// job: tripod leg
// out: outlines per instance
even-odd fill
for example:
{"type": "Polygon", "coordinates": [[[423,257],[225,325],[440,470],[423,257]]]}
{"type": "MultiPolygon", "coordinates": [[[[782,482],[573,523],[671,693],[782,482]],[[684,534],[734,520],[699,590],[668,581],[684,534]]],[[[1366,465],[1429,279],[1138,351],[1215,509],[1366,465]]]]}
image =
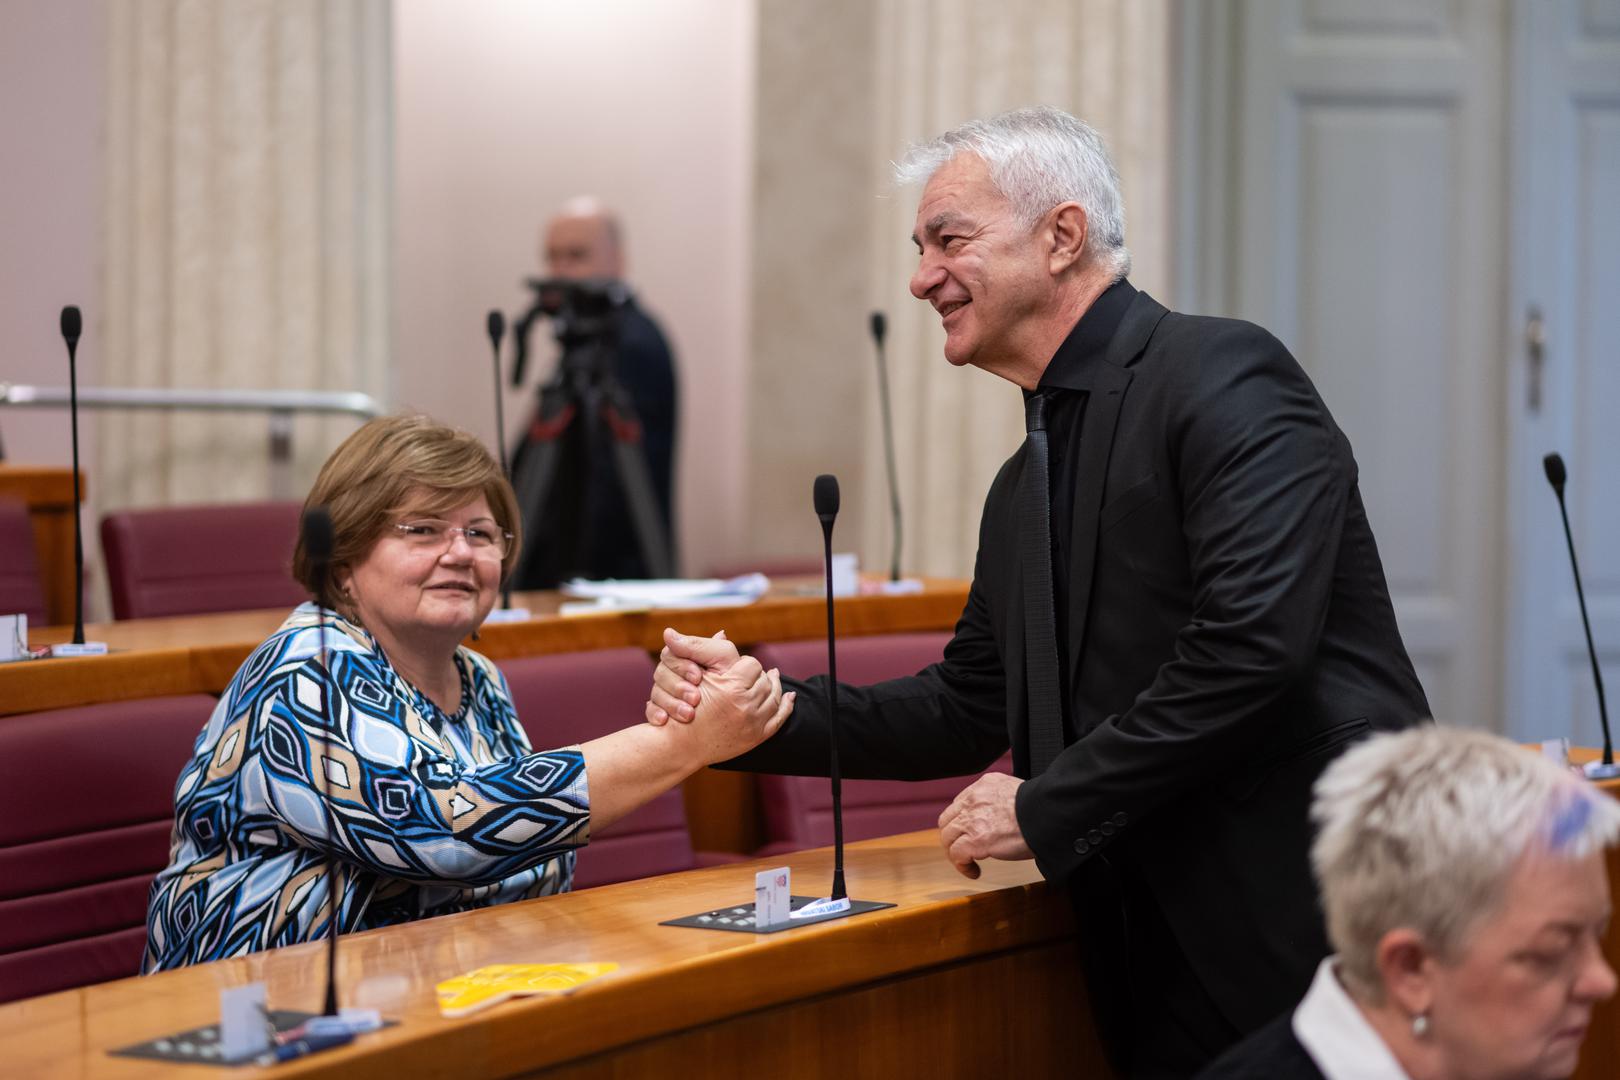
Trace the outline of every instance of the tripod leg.
{"type": "Polygon", "coordinates": [[[563,438],[578,411],[562,392],[548,388],[542,396],[539,415],[530,432],[531,447],[524,455],[512,479],[521,512],[535,515],[536,519],[526,530],[531,539],[526,543],[512,574],[513,582],[524,582],[539,548],[538,515],[546,511],[555,484],[563,438]]]}
{"type": "Polygon", "coordinates": [[[673,550],[660,516],[642,448],[640,423],[628,418],[611,399],[604,406],[604,414],[613,437],[614,463],[626,500],[648,575],[652,578],[667,578],[675,576],[673,550]]]}

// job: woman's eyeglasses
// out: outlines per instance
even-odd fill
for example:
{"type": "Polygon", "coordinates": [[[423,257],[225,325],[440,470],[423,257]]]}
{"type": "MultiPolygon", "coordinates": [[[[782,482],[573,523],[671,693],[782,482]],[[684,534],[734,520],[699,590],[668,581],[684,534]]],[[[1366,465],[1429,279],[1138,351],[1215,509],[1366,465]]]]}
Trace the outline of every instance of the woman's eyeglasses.
{"type": "Polygon", "coordinates": [[[476,556],[495,560],[504,559],[512,540],[512,535],[493,526],[479,525],[460,527],[438,519],[414,519],[394,524],[393,528],[411,549],[425,553],[440,553],[449,548],[459,533],[476,556]]]}

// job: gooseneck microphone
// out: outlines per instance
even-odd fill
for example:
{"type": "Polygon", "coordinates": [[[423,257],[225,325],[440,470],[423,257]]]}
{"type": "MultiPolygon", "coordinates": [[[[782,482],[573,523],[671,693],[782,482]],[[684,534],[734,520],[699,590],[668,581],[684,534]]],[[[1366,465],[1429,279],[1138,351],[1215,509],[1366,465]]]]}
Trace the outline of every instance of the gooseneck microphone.
{"type": "Polygon", "coordinates": [[[844,872],[844,847],[841,808],[841,781],[838,751],[839,735],[833,589],[831,560],[832,554],[831,540],[833,527],[840,504],[838,479],[829,473],[816,476],[813,488],[814,509],[821,523],[824,539],[824,563],[827,613],[830,770],[835,847],[835,866],[830,898],[835,901],[847,897],[844,872]]]}
{"type": "Polygon", "coordinates": [[[1565,464],[1560,454],[1555,452],[1545,455],[1543,462],[1546,476],[1555,493],[1560,509],[1589,656],[1596,689],[1603,739],[1602,763],[1595,768],[1589,766],[1587,772],[1590,777],[1607,779],[1620,776],[1620,768],[1615,767],[1611,735],[1599,662],[1592,636],[1564,494],[1567,475],[1565,464]]]}
{"type": "Polygon", "coordinates": [[[880,395],[880,409],[885,452],[893,531],[890,580],[897,583],[900,579],[900,568],[902,541],[902,518],[898,487],[893,425],[886,360],[886,317],[883,311],[873,311],[870,316],[870,333],[875,347],[880,395]]]}
{"type": "Polygon", "coordinates": [[[82,316],[79,307],[70,305],[63,308],[60,315],[60,330],[67,347],[70,370],[70,405],[72,456],[75,557],[75,577],[74,581],[75,617],[73,645],[85,645],[83,606],[83,565],[82,520],[76,386],[76,347],[82,332],[82,316]]]}
{"type": "MultiPolygon", "coordinates": [[[[486,316],[486,332],[491,344],[494,370],[493,382],[496,423],[496,440],[503,477],[511,484],[511,476],[505,442],[504,414],[500,364],[500,351],[506,328],[504,313],[497,309],[491,309],[486,316]]],[[[511,609],[511,583],[509,577],[502,582],[502,609],[511,609]]]]}
{"type": "MultiPolygon", "coordinates": [[[[323,755],[316,753],[314,767],[320,772],[324,809],[326,874],[332,913],[329,925],[324,1016],[339,1015],[336,969],[341,894],[337,882],[337,861],[334,854],[335,839],[332,824],[335,813],[330,801],[330,783],[323,755]]],[[[330,563],[335,543],[334,526],[325,506],[314,506],[304,512],[301,523],[304,546],[317,580],[323,580],[330,563]]],[[[336,683],[327,646],[327,624],[324,607],[318,606],[318,631],[321,665],[326,675],[321,694],[321,722],[328,739],[332,738],[330,723],[331,712],[329,697],[336,683]]]]}
{"type": "Polygon", "coordinates": [[[510,472],[505,444],[503,400],[501,390],[500,351],[506,328],[505,316],[499,309],[493,309],[488,312],[486,319],[486,332],[491,344],[494,370],[496,428],[496,438],[503,475],[510,481],[510,472]]]}

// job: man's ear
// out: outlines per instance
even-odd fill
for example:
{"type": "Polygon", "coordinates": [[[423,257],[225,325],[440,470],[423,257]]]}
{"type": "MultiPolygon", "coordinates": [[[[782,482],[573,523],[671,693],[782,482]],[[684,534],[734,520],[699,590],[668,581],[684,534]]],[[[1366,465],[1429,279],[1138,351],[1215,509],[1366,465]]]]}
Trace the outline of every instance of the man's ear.
{"type": "Polygon", "coordinates": [[[1049,213],[1049,268],[1054,275],[1061,274],[1082,261],[1087,237],[1087,220],[1084,210],[1073,201],[1061,204],[1049,213]]]}
{"type": "Polygon", "coordinates": [[[1379,941],[1375,955],[1376,963],[1386,993],[1396,1006],[1409,1016],[1425,1015],[1432,1006],[1434,991],[1432,976],[1435,960],[1433,951],[1416,931],[1406,928],[1396,928],[1386,933],[1379,941]]]}

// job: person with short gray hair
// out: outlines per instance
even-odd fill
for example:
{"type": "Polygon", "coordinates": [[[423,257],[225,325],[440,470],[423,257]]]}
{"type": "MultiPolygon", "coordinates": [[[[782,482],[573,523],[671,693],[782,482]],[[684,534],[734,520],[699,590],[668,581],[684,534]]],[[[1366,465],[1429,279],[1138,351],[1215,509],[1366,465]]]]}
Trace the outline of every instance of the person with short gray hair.
{"type": "MultiPolygon", "coordinates": [[[[1019,387],[1029,432],[987,494],[970,597],[942,661],[915,676],[866,687],[839,686],[843,769],[851,777],[906,779],[975,775],[1011,746],[1015,775],[992,772],[968,784],[939,820],[942,848],[964,875],[977,877],[980,859],[1034,859],[1045,878],[1066,885],[1081,915],[1085,973],[1097,1027],[1122,1076],[1186,1077],[1299,1000],[1327,947],[1308,862],[1310,784],[1356,738],[1421,722],[1430,709],[1399,635],[1348,442],[1298,363],[1274,337],[1247,322],[1174,314],[1131,284],[1119,176],[1097,131],[1059,109],[1041,105],[968,122],[913,149],[898,168],[901,179],[922,185],[912,237],[919,257],[909,288],[940,316],[947,363],[979,368],[1019,387]]],[[[649,722],[688,721],[713,698],[697,687],[738,659],[731,643],[670,633],[648,712],[649,722]]],[[[729,766],[811,774],[827,768],[829,687],[816,678],[800,684],[795,714],[775,737],[729,766]]]]}
{"type": "Polygon", "coordinates": [[[1456,729],[1427,728],[1369,739],[1331,765],[1316,785],[1311,815],[1319,830],[1311,852],[1335,956],[1323,961],[1300,1007],[1255,1034],[1201,1075],[1208,1080],[1255,1076],[1336,1080],[1375,1075],[1407,1080],[1460,1077],[1502,1080],[1555,1080],[1572,1074],[1595,1005],[1615,994],[1616,978],[1601,951],[1611,907],[1603,850],[1620,839],[1620,804],[1579,776],[1496,735],[1456,729]]]}
{"type": "Polygon", "coordinates": [[[1119,175],[1100,135],[1093,127],[1050,105],[1012,111],[990,119],[971,121],[931,141],[911,147],[895,168],[897,182],[907,186],[921,186],[960,153],[972,153],[987,164],[991,180],[1007,199],[1017,220],[1031,229],[1050,208],[1069,200],[1078,203],[1088,221],[1087,254],[1096,265],[1104,266],[1116,281],[1129,273],[1132,259],[1124,241],[1125,213],[1119,175]]]}

